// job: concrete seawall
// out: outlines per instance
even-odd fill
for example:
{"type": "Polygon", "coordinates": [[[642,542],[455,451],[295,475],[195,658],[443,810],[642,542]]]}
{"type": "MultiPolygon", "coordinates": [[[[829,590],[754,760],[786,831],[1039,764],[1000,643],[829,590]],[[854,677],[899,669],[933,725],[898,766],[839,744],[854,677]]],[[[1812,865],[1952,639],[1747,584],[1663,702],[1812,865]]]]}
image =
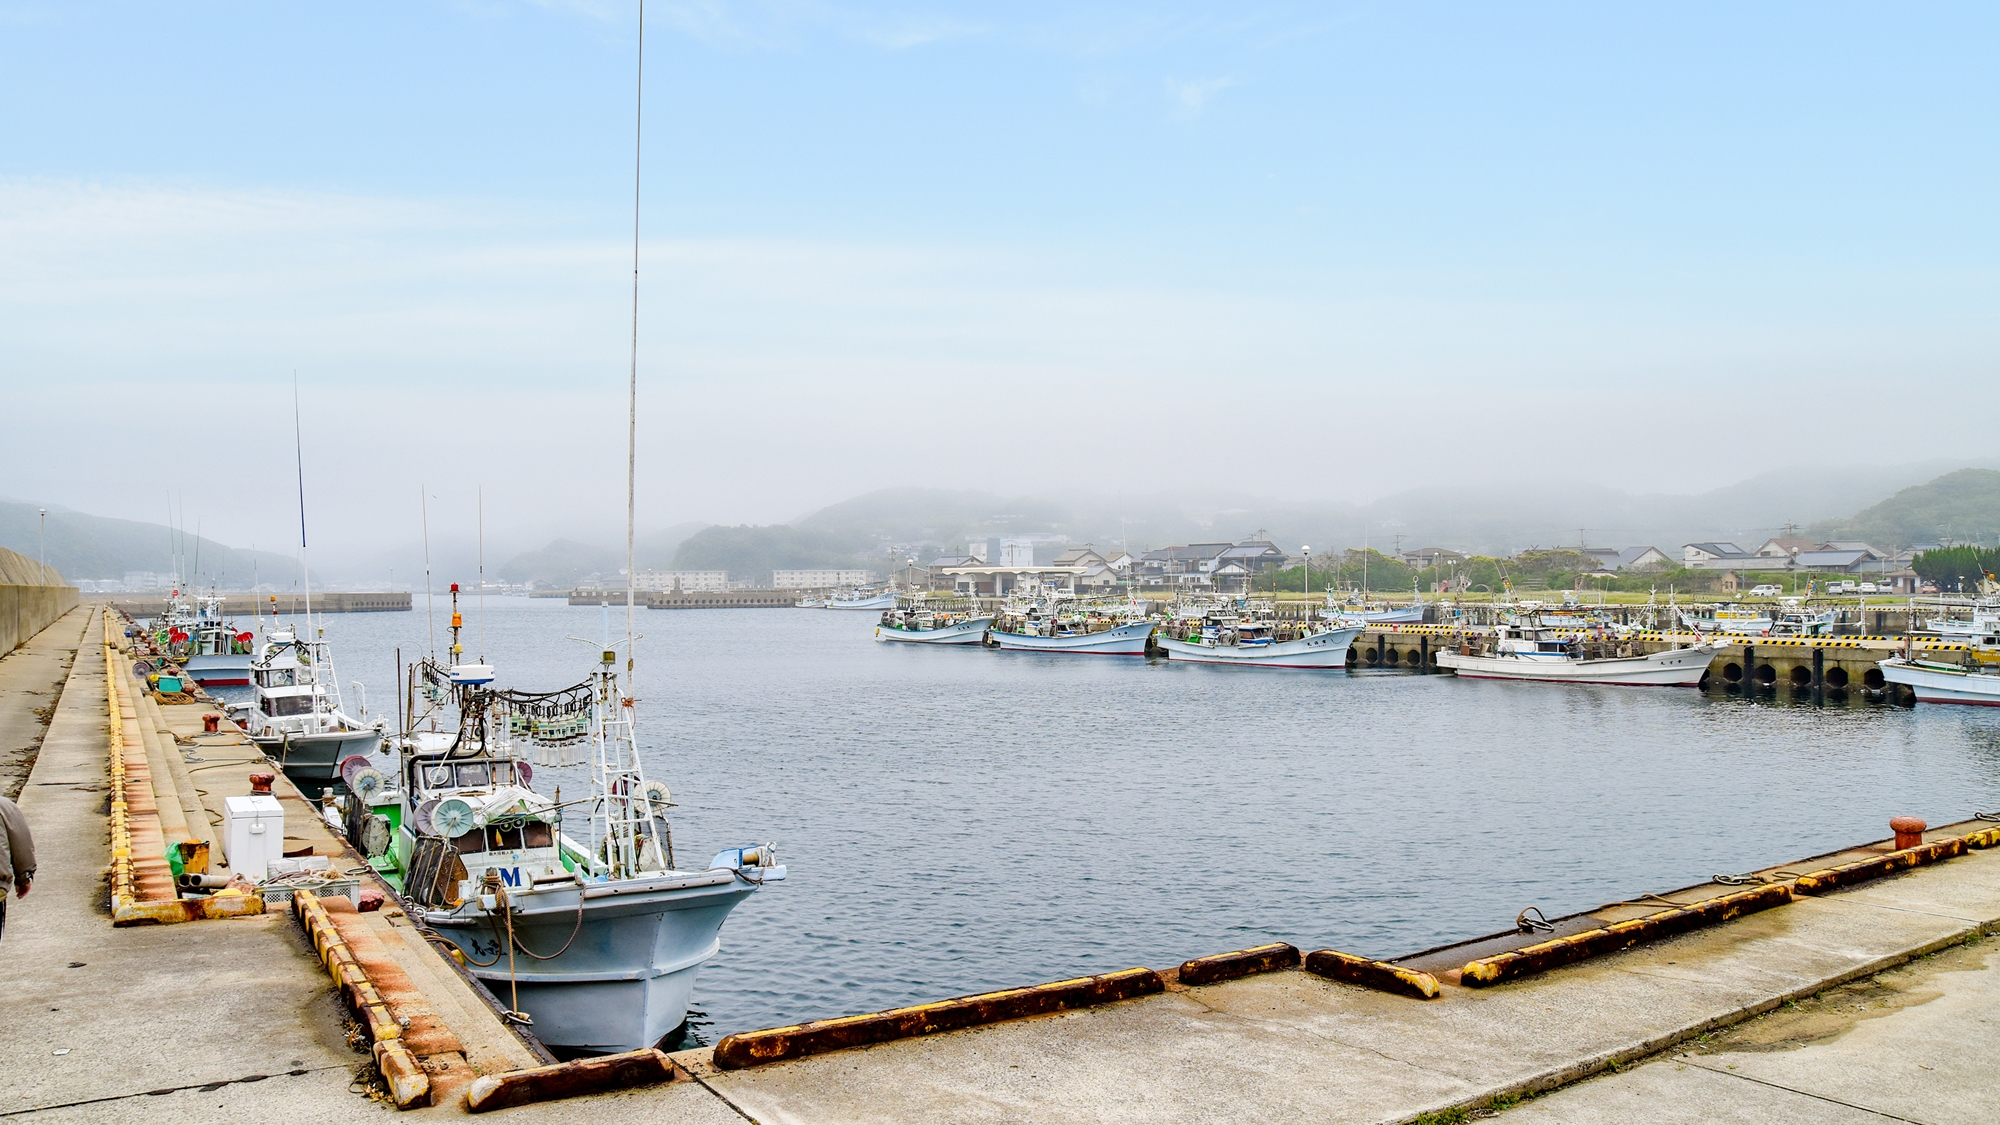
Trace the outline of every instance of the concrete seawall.
{"type": "MultiPolygon", "coordinates": [[[[341,592],[313,593],[310,606],[314,613],[380,612],[406,612],[412,609],[412,595],[406,591],[394,592],[341,592]]],[[[247,617],[259,614],[289,616],[305,611],[306,599],[302,594],[255,595],[247,593],[223,594],[222,613],[232,617],[247,617]]],[[[164,594],[145,595],[95,595],[94,600],[135,618],[151,618],[165,614],[171,598],[164,594]]]]}
{"type": "Polygon", "coordinates": [[[63,585],[61,575],[53,569],[11,550],[0,548],[0,655],[12,652],[78,604],[79,591],[74,587],[63,585]]]}

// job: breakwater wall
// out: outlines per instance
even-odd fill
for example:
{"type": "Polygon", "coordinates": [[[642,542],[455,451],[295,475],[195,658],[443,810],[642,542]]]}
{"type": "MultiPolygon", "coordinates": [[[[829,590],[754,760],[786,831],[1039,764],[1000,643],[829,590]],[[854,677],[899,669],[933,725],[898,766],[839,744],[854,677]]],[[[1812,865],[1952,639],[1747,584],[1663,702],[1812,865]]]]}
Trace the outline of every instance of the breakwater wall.
{"type": "MultiPolygon", "coordinates": [[[[311,594],[311,609],[313,613],[404,612],[412,610],[412,594],[405,592],[332,592],[311,594]]],[[[222,613],[234,617],[275,614],[285,616],[304,613],[307,597],[297,593],[263,594],[235,593],[223,595],[222,613]]],[[[93,599],[135,618],[150,618],[164,615],[171,599],[167,594],[153,595],[103,595],[93,599]]]]}
{"type": "Polygon", "coordinates": [[[0,656],[11,652],[78,604],[79,592],[75,587],[64,585],[58,572],[14,551],[0,548],[0,656]]]}
{"type": "MultiPolygon", "coordinates": [[[[802,591],[788,589],[742,589],[727,591],[697,592],[634,592],[634,603],[636,607],[651,609],[774,608],[794,608],[802,591]]],[[[622,608],[627,598],[623,591],[578,591],[571,594],[568,600],[570,605],[607,605],[622,608]]]]}

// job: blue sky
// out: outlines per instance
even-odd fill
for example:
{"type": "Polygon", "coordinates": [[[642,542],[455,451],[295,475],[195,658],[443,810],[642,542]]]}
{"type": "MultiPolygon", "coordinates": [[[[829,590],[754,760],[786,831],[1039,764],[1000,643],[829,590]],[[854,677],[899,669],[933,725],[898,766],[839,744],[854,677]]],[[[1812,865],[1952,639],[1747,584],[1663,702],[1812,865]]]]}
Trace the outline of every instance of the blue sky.
{"type": "MultiPolygon", "coordinates": [[[[1984,6],[887,5],[659,3],[648,6],[643,372],[652,517],[774,521],[870,487],[909,483],[1032,489],[1132,479],[1136,446],[1089,432],[1222,424],[1248,459],[1158,458],[1146,482],[1351,498],[1496,472],[1449,440],[1380,465],[1341,452],[1354,435],[1396,423],[1484,433],[1576,410],[1614,432],[1643,416],[1687,437],[1845,433],[1913,389],[1943,392],[1957,411],[1991,412],[1994,388],[1996,14],[1984,6]],[[1312,440],[1260,440],[1271,426],[1312,440]]],[[[448,416],[485,450],[494,486],[538,499],[598,487],[619,459],[614,425],[627,337],[635,4],[486,2],[449,4],[0,4],[0,262],[0,377],[49,410],[88,388],[146,413],[194,400],[226,404],[234,425],[278,426],[294,366],[326,420],[328,488],[362,520],[448,416]]],[[[1694,492],[1798,457],[1778,443],[1700,463],[1610,450],[1591,479],[1627,487],[1694,492]]],[[[114,513],[105,481],[39,467],[77,434],[60,425],[0,456],[1,493],[114,513]]]]}

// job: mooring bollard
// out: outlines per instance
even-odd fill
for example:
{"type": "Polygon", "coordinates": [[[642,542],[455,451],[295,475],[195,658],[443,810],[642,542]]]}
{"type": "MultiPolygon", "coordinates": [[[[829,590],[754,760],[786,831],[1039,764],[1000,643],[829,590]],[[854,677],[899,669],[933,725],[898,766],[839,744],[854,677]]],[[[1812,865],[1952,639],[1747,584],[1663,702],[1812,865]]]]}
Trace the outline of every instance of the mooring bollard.
{"type": "Polygon", "coordinates": [[[1928,824],[1921,818],[1906,816],[1897,816],[1890,821],[1890,826],[1895,835],[1895,849],[1902,850],[1918,847],[1923,844],[1923,834],[1928,824]]]}
{"type": "Polygon", "coordinates": [[[214,734],[219,732],[220,715],[216,714],[204,714],[203,721],[204,733],[214,734]]]}
{"type": "Polygon", "coordinates": [[[251,788],[251,795],[272,795],[272,786],[275,780],[275,775],[268,772],[256,772],[250,774],[248,778],[251,788]]]}

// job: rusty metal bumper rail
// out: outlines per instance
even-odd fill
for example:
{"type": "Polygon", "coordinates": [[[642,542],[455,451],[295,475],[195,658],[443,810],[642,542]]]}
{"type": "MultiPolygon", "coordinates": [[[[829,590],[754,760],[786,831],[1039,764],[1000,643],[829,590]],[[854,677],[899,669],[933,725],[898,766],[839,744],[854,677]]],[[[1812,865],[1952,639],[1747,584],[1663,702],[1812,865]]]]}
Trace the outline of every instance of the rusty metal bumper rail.
{"type": "Polygon", "coordinates": [[[312,891],[301,888],[293,894],[293,910],[335,983],[365,1025],[372,1042],[375,1061],[398,1108],[411,1108],[430,1104],[430,1077],[411,1051],[401,1041],[402,1028],[312,891]]]}
{"type": "Polygon", "coordinates": [[[1287,943],[1272,943],[1246,949],[1187,960],[1179,967],[1176,976],[1180,984],[1195,986],[1216,983],[1256,974],[1295,968],[1301,964],[1300,950],[1287,943]]]}
{"type": "Polygon", "coordinates": [[[474,1080],[467,1092],[467,1110],[475,1113],[574,1096],[668,1082],[674,1077],[675,1066],[666,1054],[656,1049],[647,1049],[483,1076],[474,1080]]]}
{"type": "Polygon", "coordinates": [[[228,893],[193,899],[138,900],[133,872],[133,849],[127,787],[124,729],[111,618],[107,612],[101,617],[105,633],[104,648],[109,725],[108,758],[111,786],[110,830],[112,859],[110,911],[114,927],[177,923],[208,919],[262,915],[266,906],[261,895],[228,893]]]}
{"type": "Polygon", "coordinates": [[[1351,955],[1324,948],[1307,955],[1304,964],[1306,970],[1317,975],[1378,990],[1425,999],[1435,999],[1441,991],[1437,981],[1430,973],[1351,955]]]}
{"type": "Polygon", "coordinates": [[[1469,962],[1461,971],[1461,984],[1478,988],[1523,977],[1592,957],[1698,929],[1794,901],[1790,883],[1773,883],[1589,930],[1469,962]]]}
{"type": "Polygon", "coordinates": [[[1117,972],[946,1000],[933,1003],[725,1036],[713,1050],[713,1064],[723,1070],[739,1069],[822,1053],[1099,1005],[1165,991],[1162,975],[1146,967],[1117,972]]]}
{"type": "Polygon", "coordinates": [[[2000,834],[2000,830],[1989,829],[1963,836],[1952,837],[1893,852],[1800,875],[1794,882],[1797,891],[1802,894],[1817,895],[1964,854],[1971,847],[1988,847],[2000,834]]]}

